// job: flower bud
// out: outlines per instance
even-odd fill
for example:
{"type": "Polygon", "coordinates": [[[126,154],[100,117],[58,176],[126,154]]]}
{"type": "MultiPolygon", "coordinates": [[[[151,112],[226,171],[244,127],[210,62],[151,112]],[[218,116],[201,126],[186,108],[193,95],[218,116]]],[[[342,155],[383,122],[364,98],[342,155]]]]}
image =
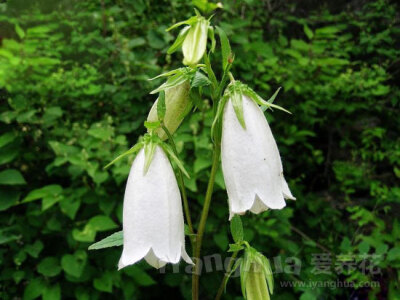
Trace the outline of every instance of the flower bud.
{"type": "MultiPolygon", "coordinates": [[[[186,81],[181,84],[170,88],[165,91],[165,104],[166,110],[163,122],[166,127],[171,134],[173,134],[179,126],[183,120],[190,107],[189,92],[190,86],[188,81],[186,81]]],[[[149,113],[147,120],[149,122],[154,122],[158,120],[157,108],[158,98],[153,105],[149,113]]],[[[154,132],[163,140],[166,140],[168,137],[164,130],[161,127],[154,132]]]]}
{"type": "Polygon", "coordinates": [[[272,273],[268,259],[251,247],[246,249],[244,258],[241,265],[241,282],[243,295],[246,300],[270,300],[270,293],[273,294],[273,280],[272,273]]]}
{"type": "Polygon", "coordinates": [[[183,64],[191,66],[197,64],[202,58],[206,50],[209,21],[208,21],[202,17],[199,17],[198,21],[191,25],[189,31],[186,36],[183,42],[182,50],[184,57],[183,64]]]}
{"type": "Polygon", "coordinates": [[[266,279],[262,270],[261,266],[255,263],[252,263],[248,272],[248,275],[245,282],[246,288],[246,300],[269,300],[270,298],[266,281],[266,279]]]}

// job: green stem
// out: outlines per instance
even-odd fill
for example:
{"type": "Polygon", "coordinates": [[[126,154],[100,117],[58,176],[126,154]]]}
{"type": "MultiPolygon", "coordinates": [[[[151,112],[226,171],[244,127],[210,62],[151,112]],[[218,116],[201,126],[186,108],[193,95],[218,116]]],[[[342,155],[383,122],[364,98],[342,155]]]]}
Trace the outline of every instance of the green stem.
{"type": "Polygon", "coordinates": [[[214,145],[213,154],[212,165],[210,177],[208,183],[204,204],[200,219],[197,235],[194,254],[194,264],[195,262],[194,271],[192,277],[192,300],[199,300],[199,294],[200,258],[202,242],[203,237],[206,223],[211,202],[216,173],[219,165],[220,148],[218,145],[214,145]]]}
{"type": "MultiPolygon", "coordinates": [[[[194,245],[193,239],[194,233],[193,227],[191,219],[190,212],[187,195],[182,172],[178,167],[178,184],[179,184],[183,200],[184,210],[186,219],[189,229],[191,235],[192,235],[190,239],[193,247],[194,245]]],[[[171,134],[164,124],[163,126],[162,124],[162,128],[167,135],[168,137],[169,142],[176,156],[178,157],[178,154],[177,149],[171,134]]]]}
{"type": "Polygon", "coordinates": [[[228,279],[234,262],[239,252],[240,251],[235,251],[237,252],[234,252],[231,258],[230,258],[227,270],[222,281],[216,296],[215,299],[216,300],[220,300],[225,289],[226,283],[228,279]]]}

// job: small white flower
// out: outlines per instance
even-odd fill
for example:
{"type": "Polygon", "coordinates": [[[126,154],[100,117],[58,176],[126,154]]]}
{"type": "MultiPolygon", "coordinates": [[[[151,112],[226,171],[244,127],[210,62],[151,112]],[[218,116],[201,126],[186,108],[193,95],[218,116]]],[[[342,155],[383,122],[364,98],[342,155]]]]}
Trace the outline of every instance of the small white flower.
{"type": "Polygon", "coordinates": [[[145,152],[142,148],[133,162],[129,175],[124,198],[123,215],[123,232],[124,238],[123,251],[119,263],[119,269],[137,262],[143,258],[152,266],[156,268],[162,267],[167,263],[178,263],[181,257],[188,263],[193,264],[185,249],[184,223],[180,193],[172,167],[166,155],[160,146],[156,146],[154,155],[148,171],[144,173],[145,157],[145,152]]]}
{"type": "Polygon", "coordinates": [[[257,214],[268,209],[281,209],[286,205],[284,198],[295,200],[290,191],[283,175],[283,168],[277,145],[275,141],[267,121],[261,109],[254,101],[243,95],[242,97],[243,109],[243,115],[246,128],[243,128],[238,119],[232,103],[232,99],[228,100],[225,106],[223,115],[222,136],[222,167],[229,200],[230,219],[236,214],[243,214],[248,210],[257,214]]]}

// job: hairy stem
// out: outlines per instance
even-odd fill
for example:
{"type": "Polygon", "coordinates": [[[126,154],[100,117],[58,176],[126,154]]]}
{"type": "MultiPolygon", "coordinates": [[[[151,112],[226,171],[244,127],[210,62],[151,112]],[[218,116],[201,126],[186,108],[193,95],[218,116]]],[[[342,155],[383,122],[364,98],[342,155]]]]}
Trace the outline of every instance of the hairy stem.
{"type": "Polygon", "coordinates": [[[199,287],[200,265],[200,258],[202,242],[203,237],[206,223],[211,202],[216,173],[219,164],[220,148],[218,145],[214,145],[213,154],[212,165],[210,177],[208,183],[203,209],[201,215],[196,239],[194,255],[195,264],[193,273],[192,278],[192,300],[199,300],[199,287]]]}

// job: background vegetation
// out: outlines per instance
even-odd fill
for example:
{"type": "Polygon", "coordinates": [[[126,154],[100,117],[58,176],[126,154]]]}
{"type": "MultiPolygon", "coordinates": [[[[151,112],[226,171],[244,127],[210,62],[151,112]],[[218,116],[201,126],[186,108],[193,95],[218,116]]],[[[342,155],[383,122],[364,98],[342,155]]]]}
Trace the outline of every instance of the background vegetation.
{"type": "MultiPolygon", "coordinates": [[[[207,1],[96,0],[78,1],[35,1],[9,0],[0,5],[0,298],[5,299],[116,299],[159,299],[167,294],[177,299],[190,297],[190,275],[183,272],[161,274],[142,263],[117,272],[116,266],[122,248],[87,251],[89,244],[121,229],[121,212],[124,187],[131,161],[123,160],[105,172],[102,167],[118,154],[128,149],[144,131],[142,124],[155,98],[147,93],[160,83],[146,80],[162,72],[175,68],[182,57],[180,53],[168,57],[165,52],[175,37],[164,31],[168,26],[193,14],[194,5],[204,11],[207,1]]],[[[281,211],[271,211],[258,216],[248,215],[243,218],[247,239],[268,257],[297,257],[301,267],[299,274],[277,273],[274,299],[400,299],[400,186],[400,108],[400,51],[399,6],[393,1],[336,1],[226,0],[213,18],[229,35],[236,58],[233,70],[235,77],[247,83],[267,99],[278,86],[284,87],[275,103],[291,110],[293,116],[278,111],[266,113],[282,155],[286,177],[297,200],[281,211]],[[359,268],[319,275],[313,264],[314,253],[332,253],[332,269],[339,254],[352,254],[359,266],[363,254],[374,255],[382,273],[362,272],[359,268]],[[379,281],[381,288],[283,288],[278,283],[285,280],[324,280],[379,281]]],[[[210,114],[207,110],[209,99],[204,99],[205,105],[188,118],[176,135],[179,151],[192,177],[187,183],[194,220],[198,218],[210,164],[210,114]]],[[[202,254],[222,253],[225,258],[229,240],[228,211],[222,176],[219,171],[202,254]]],[[[224,273],[215,271],[201,276],[202,299],[212,299],[224,273]]],[[[237,278],[228,283],[226,299],[241,299],[240,286],[237,278]]]]}

